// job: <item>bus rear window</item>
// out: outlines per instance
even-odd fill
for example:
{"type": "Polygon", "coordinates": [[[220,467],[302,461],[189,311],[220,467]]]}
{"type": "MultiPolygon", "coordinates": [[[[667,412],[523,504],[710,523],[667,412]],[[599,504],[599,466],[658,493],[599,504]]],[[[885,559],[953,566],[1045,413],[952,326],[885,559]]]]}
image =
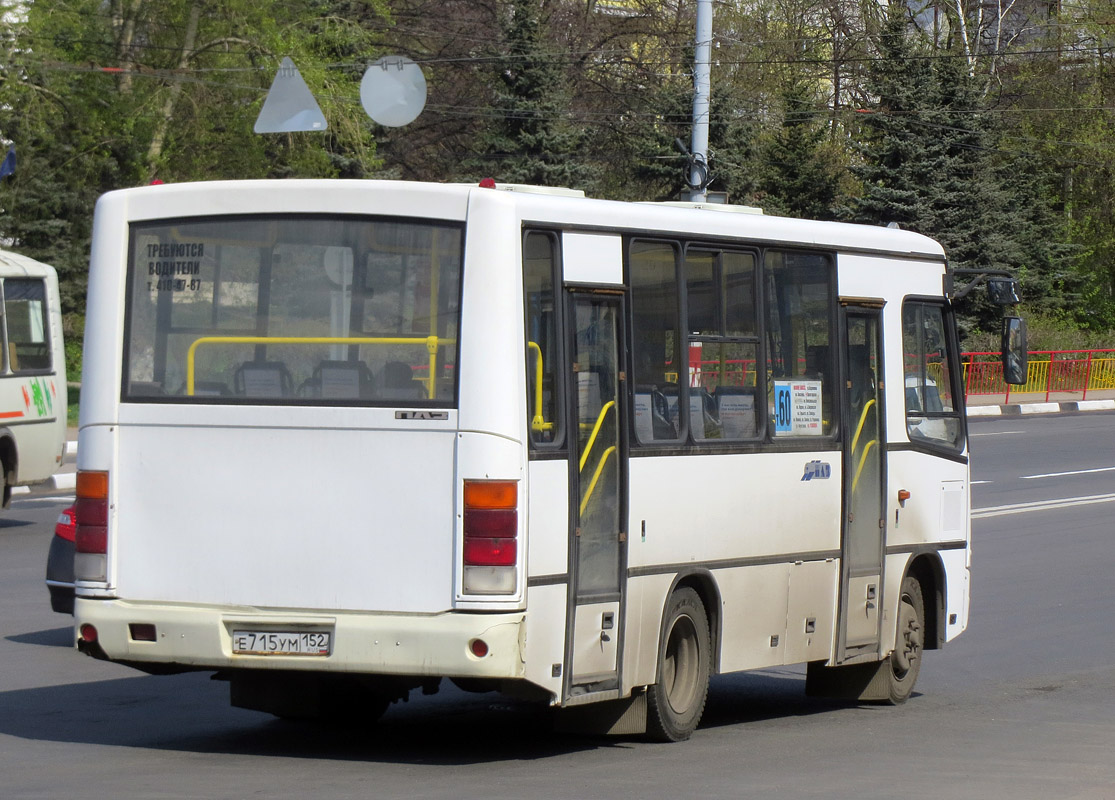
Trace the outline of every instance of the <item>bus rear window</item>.
{"type": "Polygon", "coordinates": [[[123,399],[134,401],[238,402],[307,404],[450,405],[454,402],[462,243],[462,226],[394,219],[313,216],[227,217],[132,224],[123,399]]]}

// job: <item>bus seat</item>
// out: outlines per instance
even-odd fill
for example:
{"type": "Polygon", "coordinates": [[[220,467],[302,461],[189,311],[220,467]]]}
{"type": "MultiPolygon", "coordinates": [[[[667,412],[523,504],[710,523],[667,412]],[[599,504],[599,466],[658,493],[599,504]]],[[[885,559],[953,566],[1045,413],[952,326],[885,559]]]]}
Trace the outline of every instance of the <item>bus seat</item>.
{"type": "Polygon", "coordinates": [[[407,363],[396,361],[388,361],[384,366],[381,375],[379,396],[386,399],[422,399],[427,396],[423,386],[414,380],[412,368],[407,363]]]}
{"type": "Polygon", "coordinates": [[[373,383],[372,376],[366,365],[360,361],[336,360],[322,360],[314,370],[311,380],[315,396],[330,399],[355,399],[371,397],[373,383]]]}
{"type": "Polygon", "coordinates": [[[690,422],[694,439],[719,439],[723,437],[722,425],[720,420],[716,401],[712,395],[703,387],[689,388],[690,398],[690,422]]]}
{"type": "Polygon", "coordinates": [[[293,378],[283,362],[275,361],[249,361],[240,365],[234,374],[234,394],[251,397],[266,398],[288,397],[294,395],[293,378]]]}
{"type": "Polygon", "coordinates": [[[196,381],[194,385],[194,396],[227,396],[231,394],[226,383],[215,381],[196,381]]]}
{"type": "Polygon", "coordinates": [[[757,435],[757,390],[751,387],[737,386],[719,386],[714,393],[719,420],[723,430],[723,437],[727,439],[752,438],[757,435]]]}
{"type": "Polygon", "coordinates": [[[819,376],[826,374],[828,372],[829,350],[829,345],[810,345],[806,347],[806,354],[805,374],[819,376]]]}
{"type": "Polygon", "coordinates": [[[677,440],[677,428],[672,418],[670,404],[665,394],[656,385],[641,385],[636,387],[636,425],[639,438],[644,441],[660,440],[668,441],[677,440]]]}

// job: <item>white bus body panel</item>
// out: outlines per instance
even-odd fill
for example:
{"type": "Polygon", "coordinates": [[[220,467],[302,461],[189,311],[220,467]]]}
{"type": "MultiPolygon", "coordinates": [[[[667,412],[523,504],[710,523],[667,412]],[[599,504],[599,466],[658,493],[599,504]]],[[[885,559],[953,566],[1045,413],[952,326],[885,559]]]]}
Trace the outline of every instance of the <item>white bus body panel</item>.
{"type": "Polygon", "coordinates": [[[787,652],[812,659],[829,657],[836,609],[834,596],[839,574],[841,467],[839,451],[688,456],[675,458],[632,458],[630,464],[629,570],[664,569],[666,580],[635,579],[628,585],[642,607],[641,616],[629,612],[628,639],[645,643],[634,655],[629,650],[625,684],[642,685],[654,680],[661,613],[674,575],[692,569],[709,570],[721,593],[723,621],[720,656],[721,671],[756,668],[786,663],[787,652]],[[806,463],[817,460],[831,465],[830,478],[803,480],[806,463]],[[730,485],[724,484],[724,475],[733,475],[730,485]]]}
{"type": "Polygon", "coordinates": [[[440,430],[396,423],[388,409],[362,409],[360,426],[320,425],[329,412],[315,414],[318,427],[292,427],[308,409],[256,407],[220,408],[227,428],[203,425],[138,424],[136,417],[201,417],[214,409],[165,406],[122,406],[118,460],[111,474],[119,488],[113,538],[127,553],[117,551],[112,575],[117,593],[132,600],[269,607],[432,613],[452,607],[453,564],[454,474],[456,435],[450,422],[440,430]],[[406,452],[406,461],[391,455],[406,452]],[[242,426],[230,421],[242,416],[242,426]]]}

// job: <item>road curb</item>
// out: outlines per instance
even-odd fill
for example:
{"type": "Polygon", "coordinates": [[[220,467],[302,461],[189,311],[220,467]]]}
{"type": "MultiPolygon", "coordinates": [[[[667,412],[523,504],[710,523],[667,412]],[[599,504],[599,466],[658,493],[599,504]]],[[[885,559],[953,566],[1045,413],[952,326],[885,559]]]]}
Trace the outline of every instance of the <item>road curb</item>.
{"type": "Polygon", "coordinates": [[[1058,413],[1101,410],[1115,410],[1115,399],[1103,400],[1072,401],[980,406],[971,406],[967,408],[967,416],[971,417],[988,416],[1017,416],[1048,413],[1058,413]]]}
{"type": "Polygon", "coordinates": [[[16,486],[12,488],[12,495],[18,495],[29,494],[34,489],[40,491],[57,491],[74,490],[76,487],[76,472],[64,472],[55,474],[45,481],[32,487],[28,486],[16,486]]]}

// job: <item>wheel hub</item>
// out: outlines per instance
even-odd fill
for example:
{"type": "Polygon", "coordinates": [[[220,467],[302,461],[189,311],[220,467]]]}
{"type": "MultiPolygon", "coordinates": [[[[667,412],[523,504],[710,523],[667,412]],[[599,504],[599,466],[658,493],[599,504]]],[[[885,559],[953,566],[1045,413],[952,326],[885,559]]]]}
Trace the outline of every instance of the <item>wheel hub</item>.
{"type": "Polygon", "coordinates": [[[895,665],[900,673],[904,674],[912,668],[920,656],[923,645],[923,636],[922,629],[913,606],[908,603],[902,603],[902,614],[901,640],[895,651],[895,665]]]}

